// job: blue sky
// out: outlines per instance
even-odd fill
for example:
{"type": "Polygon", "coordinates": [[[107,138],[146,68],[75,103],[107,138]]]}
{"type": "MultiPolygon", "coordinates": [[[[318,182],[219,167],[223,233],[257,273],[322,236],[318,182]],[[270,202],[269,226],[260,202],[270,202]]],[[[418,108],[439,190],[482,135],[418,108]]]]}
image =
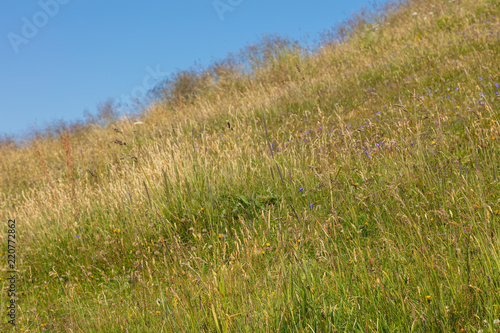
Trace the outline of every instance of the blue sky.
{"type": "Polygon", "coordinates": [[[0,134],[23,134],[33,128],[40,128],[57,119],[71,121],[83,118],[84,108],[95,114],[97,103],[106,99],[126,100],[128,96],[141,96],[144,90],[178,69],[187,69],[196,62],[207,66],[212,59],[222,58],[229,52],[235,52],[267,33],[278,34],[301,40],[307,35],[314,36],[344,20],[364,6],[368,8],[372,1],[362,0],[340,1],[315,0],[301,1],[227,0],[192,0],[186,1],[146,0],[141,2],[126,0],[25,0],[21,1],[5,0],[0,3],[0,134]]]}

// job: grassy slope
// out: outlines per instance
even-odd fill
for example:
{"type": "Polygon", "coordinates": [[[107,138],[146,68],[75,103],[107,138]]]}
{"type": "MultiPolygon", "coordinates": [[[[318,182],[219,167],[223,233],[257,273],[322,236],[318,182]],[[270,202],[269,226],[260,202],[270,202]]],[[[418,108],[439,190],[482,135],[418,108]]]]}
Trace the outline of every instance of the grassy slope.
{"type": "Polygon", "coordinates": [[[494,320],[500,318],[499,177],[500,5],[492,0],[443,2],[424,0],[402,7],[380,24],[363,26],[346,44],[323,48],[319,55],[302,57],[291,50],[258,71],[253,79],[229,79],[177,108],[156,104],[142,116],[142,126],[125,119],[105,128],[90,128],[65,142],[61,138],[40,140],[22,149],[3,148],[0,166],[2,178],[2,220],[17,218],[19,281],[18,331],[118,332],[123,330],[147,332],[236,331],[458,331],[495,330],[494,320]]]}

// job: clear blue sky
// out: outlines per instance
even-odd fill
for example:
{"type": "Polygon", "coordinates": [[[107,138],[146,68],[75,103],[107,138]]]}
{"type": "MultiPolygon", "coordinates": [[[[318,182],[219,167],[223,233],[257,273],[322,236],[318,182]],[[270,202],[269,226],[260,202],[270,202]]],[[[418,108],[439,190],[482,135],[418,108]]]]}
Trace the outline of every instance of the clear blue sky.
{"type": "Polygon", "coordinates": [[[267,33],[274,33],[300,40],[306,35],[314,36],[348,18],[351,14],[372,2],[367,0],[333,1],[322,0],[302,1],[228,0],[188,0],[184,1],[148,0],[143,1],[117,0],[98,1],[94,0],[5,0],[0,2],[0,134],[21,134],[32,128],[40,128],[56,119],[74,120],[82,118],[84,108],[95,114],[97,103],[108,98],[119,100],[125,96],[140,95],[144,87],[149,87],[163,75],[172,73],[177,69],[187,69],[196,62],[207,66],[212,59],[222,58],[229,52],[235,52],[267,33]]]}

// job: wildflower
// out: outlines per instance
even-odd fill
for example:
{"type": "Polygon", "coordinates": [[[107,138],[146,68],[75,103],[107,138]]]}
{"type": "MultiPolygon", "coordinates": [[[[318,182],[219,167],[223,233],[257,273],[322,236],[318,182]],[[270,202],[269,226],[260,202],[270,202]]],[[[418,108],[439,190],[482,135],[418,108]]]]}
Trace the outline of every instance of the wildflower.
{"type": "Polygon", "coordinates": [[[313,208],[313,204],[309,204],[309,208],[312,209],[313,208]]]}
{"type": "Polygon", "coordinates": [[[409,144],[412,146],[415,144],[412,142],[409,144]]]}
{"type": "Polygon", "coordinates": [[[431,301],[431,297],[432,296],[428,295],[425,297],[428,303],[432,302],[431,301]]]}
{"type": "Polygon", "coordinates": [[[358,183],[354,183],[353,186],[357,187],[359,184],[358,183]]]}
{"type": "Polygon", "coordinates": [[[500,319],[497,319],[493,320],[493,325],[496,326],[500,326],[500,319]]]}
{"type": "Polygon", "coordinates": [[[270,245],[269,241],[268,243],[267,241],[266,246],[269,247],[270,245]]]}
{"type": "Polygon", "coordinates": [[[204,208],[202,207],[199,209],[202,211],[204,211],[204,208]]]}
{"type": "Polygon", "coordinates": [[[302,186],[300,189],[299,187],[299,191],[302,192],[303,190],[302,186]]]}

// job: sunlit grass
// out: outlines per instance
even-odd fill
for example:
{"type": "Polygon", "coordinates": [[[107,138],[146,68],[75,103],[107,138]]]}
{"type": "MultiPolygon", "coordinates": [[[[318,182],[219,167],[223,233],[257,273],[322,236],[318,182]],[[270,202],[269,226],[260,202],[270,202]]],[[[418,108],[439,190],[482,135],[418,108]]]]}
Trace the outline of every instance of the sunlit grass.
{"type": "Polygon", "coordinates": [[[186,103],[154,105],[139,120],[122,119],[107,127],[94,126],[72,137],[41,139],[24,148],[4,148],[0,165],[2,177],[1,219],[15,218],[18,226],[18,331],[153,332],[250,332],[431,331],[497,332],[500,318],[499,269],[500,175],[498,143],[500,135],[499,102],[500,6],[494,1],[439,2],[428,0],[402,7],[383,22],[363,26],[344,44],[325,47],[316,55],[303,56],[290,50],[257,71],[251,80],[226,82],[228,88],[207,90],[186,103]]]}

